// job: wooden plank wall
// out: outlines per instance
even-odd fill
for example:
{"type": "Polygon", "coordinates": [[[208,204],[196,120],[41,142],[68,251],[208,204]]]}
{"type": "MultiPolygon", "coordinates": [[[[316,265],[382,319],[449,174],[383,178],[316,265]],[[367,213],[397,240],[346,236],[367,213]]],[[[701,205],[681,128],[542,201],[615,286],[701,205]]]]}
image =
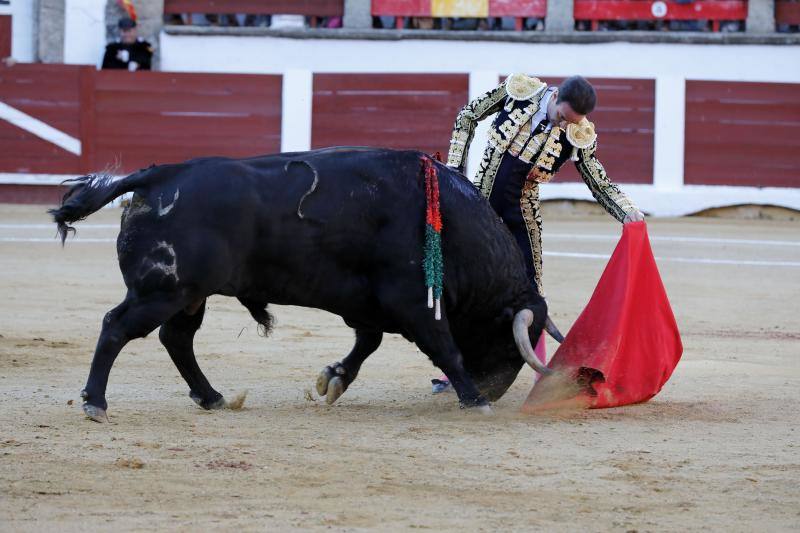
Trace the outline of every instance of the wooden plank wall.
{"type": "MultiPolygon", "coordinates": [[[[655,103],[655,79],[628,79],[588,78],[596,90],[598,98],[597,108],[587,117],[595,124],[598,140],[597,155],[613,182],[652,184],[653,180],[655,103]]],[[[582,181],[573,163],[567,161],[554,179],[555,182],[574,181],[582,181]]],[[[558,85],[564,78],[541,78],[551,85],[558,85]]]]}
{"type": "Polygon", "coordinates": [[[468,98],[469,80],[467,74],[315,74],[313,93],[312,148],[347,145],[381,146],[400,149],[417,149],[429,153],[440,151],[445,159],[455,117],[468,98]]]}
{"type": "MultiPolygon", "coordinates": [[[[103,71],[84,66],[21,64],[11,67],[0,66],[0,101],[81,140],[84,153],[81,158],[0,119],[0,173],[80,174],[117,166],[115,172],[127,172],[156,163],[178,162],[194,157],[214,155],[241,157],[280,152],[282,82],[280,76],[103,71]]],[[[800,85],[794,84],[687,81],[684,178],[687,184],[800,187],[800,85]]],[[[313,91],[312,146],[368,145],[446,153],[455,116],[468,99],[468,74],[315,74],[313,91]]],[[[655,80],[591,78],[599,94],[599,106],[590,116],[599,134],[598,155],[613,180],[622,183],[653,183],[655,80]]],[[[574,165],[567,163],[555,182],[579,181],[574,165]]],[[[21,195],[34,196],[30,187],[13,187],[13,198],[18,202],[21,195]]],[[[54,188],[35,189],[50,199],[57,195],[54,188]]],[[[561,79],[549,78],[547,82],[557,84],[561,79]]]]}
{"type": "Polygon", "coordinates": [[[574,0],[574,19],[579,20],[736,20],[745,20],[747,16],[747,0],[696,0],[688,2],[679,0],[663,0],[663,5],[666,11],[662,16],[656,16],[653,12],[653,2],[648,0],[574,0]]]}
{"type": "Polygon", "coordinates": [[[344,10],[344,0],[164,0],[164,13],[202,13],[211,14],[234,13],[257,14],[296,14],[316,16],[343,16],[344,10]]]}
{"type": "Polygon", "coordinates": [[[431,0],[372,0],[371,5],[371,11],[373,15],[388,16],[431,16],[431,0]]]}
{"type": "Polygon", "coordinates": [[[800,86],[795,84],[693,81],[686,81],[686,119],[684,168],[686,184],[795,187],[800,187],[800,86]]]}
{"type": "Polygon", "coordinates": [[[785,24],[796,25],[800,24],[800,3],[795,0],[776,0],[775,5],[775,18],[777,24],[785,24]]]}
{"type": "Polygon", "coordinates": [[[121,171],[127,172],[156,163],[180,162],[190,158],[216,155],[234,157],[245,157],[280,152],[282,78],[278,75],[229,75],[184,73],[99,71],[95,73],[93,106],[94,133],[86,147],[90,168],[101,168],[119,163],[121,171]]]}
{"type": "Polygon", "coordinates": [[[546,14],[547,4],[547,0],[490,0],[489,5],[489,16],[494,17],[502,16],[523,17],[539,17],[543,18],[546,14]]]}
{"type": "Polygon", "coordinates": [[[0,59],[2,59],[11,56],[12,46],[12,17],[9,15],[0,15],[0,59]]]}
{"type": "MultiPolygon", "coordinates": [[[[0,101],[25,113],[75,138],[80,138],[81,127],[80,102],[80,67],[61,65],[19,64],[12,67],[0,66],[0,101]]],[[[0,172],[45,173],[77,173],[81,170],[79,157],[65,150],[5,121],[0,120],[0,172]]]]}
{"type": "Polygon", "coordinates": [[[6,203],[21,204],[41,204],[53,206],[59,205],[64,194],[67,190],[67,187],[56,186],[30,185],[2,184],[0,187],[0,204],[6,203]]]}
{"type": "Polygon", "coordinates": [[[389,0],[372,0],[371,9],[373,15],[398,16],[471,17],[484,17],[488,16],[497,17],[503,16],[520,17],[544,17],[546,12],[547,0],[389,0]]]}

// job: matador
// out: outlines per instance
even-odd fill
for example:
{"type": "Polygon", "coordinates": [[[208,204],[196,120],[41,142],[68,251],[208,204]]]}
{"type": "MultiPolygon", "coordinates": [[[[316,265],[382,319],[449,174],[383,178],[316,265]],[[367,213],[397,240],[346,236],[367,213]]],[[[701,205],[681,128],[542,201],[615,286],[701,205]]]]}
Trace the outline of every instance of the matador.
{"type": "Polygon", "coordinates": [[[539,185],[548,182],[567,160],[573,160],[582,178],[600,205],[610,214],[622,223],[643,220],[643,215],[619,187],[611,182],[596,155],[597,141],[594,126],[586,117],[596,106],[596,93],[590,83],[580,75],[568,78],[558,87],[550,87],[539,79],[522,74],[513,74],[497,87],[468,103],[458,114],[450,143],[447,165],[464,173],[467,155],[477,122],[496,114],[489,133],[489,139],[477,172],[476,181],[480,190],[512,232],[525,256],[528,276],[543,296],[542,279],[541,225],[539,185]]]}

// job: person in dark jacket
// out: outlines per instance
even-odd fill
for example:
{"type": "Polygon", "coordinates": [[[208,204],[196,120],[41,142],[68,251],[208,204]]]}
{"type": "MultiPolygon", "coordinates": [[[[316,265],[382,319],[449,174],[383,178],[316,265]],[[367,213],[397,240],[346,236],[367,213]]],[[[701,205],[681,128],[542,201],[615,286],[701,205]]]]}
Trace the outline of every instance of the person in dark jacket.
{"type": "Polygon", "coordinates": [[[120,38],[117,42],[109,43],[106,48],[102,66],[103,69],[125,69],[130,71],[145,70],[150,70],[153,53],[153,48],[150,43],[138,37],[136,21],[126,17],[117,22],[120,33],[120,38]]]}

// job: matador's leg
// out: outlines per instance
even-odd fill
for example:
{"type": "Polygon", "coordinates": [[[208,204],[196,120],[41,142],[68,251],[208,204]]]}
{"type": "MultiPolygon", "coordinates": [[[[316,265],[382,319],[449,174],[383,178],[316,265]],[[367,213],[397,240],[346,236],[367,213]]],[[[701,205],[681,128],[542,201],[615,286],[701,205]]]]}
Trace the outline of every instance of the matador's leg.
{"type": "MultiPolygon", "coordinates": [[[[520,201],[520,205],[524,222],[527,229],[530,251],[530,255],[531,265],[533,269],[533,275],[539,294],[545,298],[542,282],[542,257],[541,228],[542,222],[540,206],[538,182],[532,181],[526,181],[523,187],[520,201]]],[[[525,253],[526,257],[529,255],[525,253]]]]}

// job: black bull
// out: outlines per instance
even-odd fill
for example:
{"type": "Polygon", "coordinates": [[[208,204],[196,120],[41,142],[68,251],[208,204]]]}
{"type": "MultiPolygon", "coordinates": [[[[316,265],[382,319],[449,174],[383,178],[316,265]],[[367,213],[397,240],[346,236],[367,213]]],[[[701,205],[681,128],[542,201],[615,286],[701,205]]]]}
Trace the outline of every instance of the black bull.
{"type": "Polygon", "coordinates": [[[125,344],[160,327],[159,338],[190,388],[190,397],[204,409],[225,407],[225,400],[209,383],[194,358],[193,338],[203,319],[206,298],[213,293],[236,297],[268,332],[273,319],[265,308],[270,303],[320,308],[340,316],[355,330],[355,345],[344,359],[323,369],[317,381],[318,392],[333,403],[352,383],[365,359],[379,347],[384,332],[397,333],[414,342],[450,379],[463,406],[484,407],[505,393],[526,361],[542,372],[531,347],[541,334],[547,315],[546,304],[527,277],[522,253],[504,224],[464,176],[435,162],[440,187],[444,273],[441,321],[428,307],[423,269],[426,199],[422,152],[361,148],[340,148],[298,153],[289,153],[246,159],[208,158],[148,168],[119,180],[91,175],[74,180],[60,207],[51,211],[64,239],[72,222],[81,220],[124,193],[134,192],[123,214],[117,244],[118,260],[128,292],[123,301],[105,315],[83,396],[85,413],[95,420],[105,420],[107,382],[113,362],[125,344]]]}

